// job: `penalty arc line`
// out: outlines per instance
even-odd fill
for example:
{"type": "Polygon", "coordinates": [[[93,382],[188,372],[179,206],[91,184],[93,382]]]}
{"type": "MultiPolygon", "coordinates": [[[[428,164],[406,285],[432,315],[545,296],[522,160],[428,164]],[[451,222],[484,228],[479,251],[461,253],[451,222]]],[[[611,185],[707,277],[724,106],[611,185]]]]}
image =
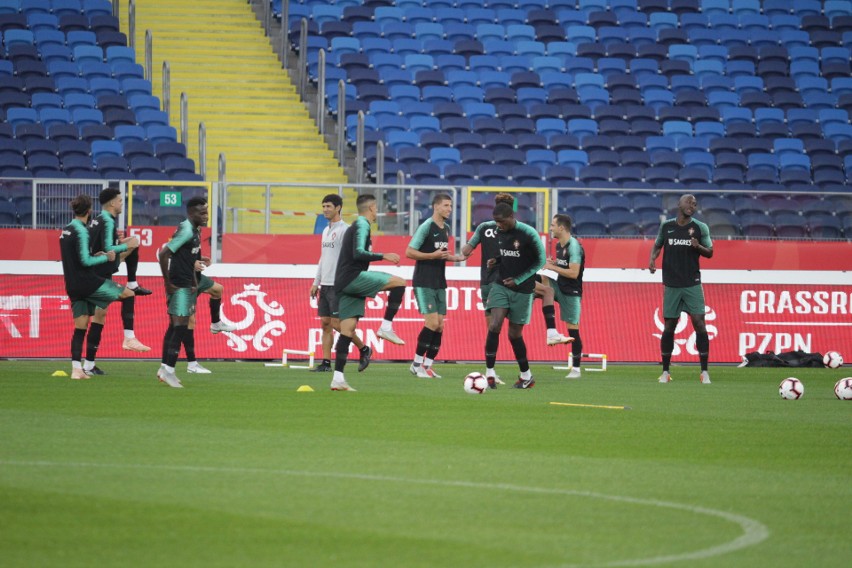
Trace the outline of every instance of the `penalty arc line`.
{"type": "Polygon", "coordinates": [[[700,560],[723,555],[758,544],[767,539],[770,533],[769,529],[758,521],[745,516],[714,509],[653,499],[646,499],[577,490],[533,487],[499,483],[484,483],[463,481],[408,478],[371,474],[328,472],[259,468],[152,464],[116,464],[85,462],[65,462],[0,460],[0,466],[71,468],[117,469],[217,473],[259,474],[314,478],[318,477],[394,483],[406,483],[424,485],[510,491],[508,492],[581,497],[684,511],[697,514],[716,517],[739,526],[743,533],[739,537],[719,545],[684,553],[646,558],[631,559],[585,565],[563,564],[558,568],[600,568],[655,565],[690,560],[700,560]]]}

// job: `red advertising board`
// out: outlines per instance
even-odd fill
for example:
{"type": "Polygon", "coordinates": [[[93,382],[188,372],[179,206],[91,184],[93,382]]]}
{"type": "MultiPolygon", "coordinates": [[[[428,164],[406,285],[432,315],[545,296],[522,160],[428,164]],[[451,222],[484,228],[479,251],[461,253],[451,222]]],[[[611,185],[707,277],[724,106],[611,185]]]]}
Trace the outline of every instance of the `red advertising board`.
{"type": "MultiPolygon", "coordinates": [[[[714,259],[702,263],[702,268],[722,270],[819,270],[852,271],[852,241],[768,240],[731,240],[715,239],[714,244],[714,259]]],[[[284,235],[224,234],[221,241],[222,262],[233,264],[310,264],[318,262],[321,235],[284,235]]],[[[587,265],[599,268],[643,268],[647,266],[648,256],[653,244],[652,239],[580,238],[586,252],[587,265]]],[[[40,230],[0,229],[0,260],[19,260],[42,261],[59,259],[58,230],[40,230]]],[[[159,246],[171,237],[175,227],[134,226],[127,229],[128,234],[138,235],[144,247],[151,245],[159,246]]],[[[413,265],[414,261],[403,256],[411,237],[374,235],[373,242],[374,251],[395,252],[402,256],[401,265],[413,265]]],[[[479,266],[478,248],[469,261],[468,266],[479,266]]],[[[204,227],[202,235],[205,243],[209,242],[210,229],[204,227]]],[[[143,252],[143,261],[152,261],[153,257],[143,252]]]]}
{"type": "MultiPolygon", "coordinates": [[[[742,352],[803,350],[824,352],[831,349],[852,355],[852,287],[842,282],[829,285],[704,283],[712,361],[739,362],[742,352]]],[[[212,335],[207,331],[210,321],[205,295],[199,302],[196,344],[199,358],[248,359],[278,359],[283,348],[320,350],[320,328],[314,305],[308,296],[309,278],[213,277],[226,287],[222,308],[224,319],[238,327],[234,333],[212,335]]],[[[591,281],[586,284],[581,326],[585,352],[606,353],[610,361],[641,362],[658,361],[661,320],[662,284],[636,281],[591,281]]],[[[0,357],[68,357],[73,323],[61,276],[54,274],[0,274],[0,357]]],[[[484,359],[485,321],[476,280],[451,280],[448,289],[448,312],[440,360],[480,360],[484,359]]],[[[148,354],[136,354],[121,350],[122,330],[119,305],[111,307],[98,356],[103,357],[158,358],[167,321],[163,289],[151,275],[144,282],[154,289],[154,295],[137,299],[136,332],[141,341],[153,348],[148,354]]],[[[384,294],[369,302],[359,329],[379,359],[410,360],[422,322],[410,288],[394,327],[407,344],[397,347],[374,336],[385,307],[384,294]]],[[[525,332],[531,361],[565,361],[568,347],[547,347],[539,302],[535,305],[531,324],[525,332]]],[[[685,315],[678,326],[675,338],[675,361],[696,360],[695,337],[685,315]]],[[[498,356],[499,360],[513,360],[510,346],[504,334],[498,356]]]]}

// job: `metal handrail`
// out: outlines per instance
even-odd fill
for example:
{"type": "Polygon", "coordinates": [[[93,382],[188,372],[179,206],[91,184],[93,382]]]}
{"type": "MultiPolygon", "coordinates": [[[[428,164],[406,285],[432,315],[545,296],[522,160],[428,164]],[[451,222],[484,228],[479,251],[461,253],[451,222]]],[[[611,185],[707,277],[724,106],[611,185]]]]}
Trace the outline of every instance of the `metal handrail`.
{"type": "Polygon", "coordinates": [[[170,120],[170,65],[168,61],[164,61],[162,69],[162,99],[163,111],[167,114],[167,118],[170,120]]]}
{"type": "Polygon", "coordinates": [[[363,111],[358,111],[357,119],[356,142],[356,183],[360,184],[364,184],[364,135],[365,115],[363,111]]]}
{"type": "MultiPolygon", "coordinates": [[[[218,177],[220,198],[221,208],[223,212],[227,210],[228,204],[226,185],[227,185],[226,178],[226,158],[224,153],[220,153],[218,159],[218,177]]],[[[221,233],[224,235],[227,231],[227,225],[223,222],[221,229],[221,233]]],[[[236,226],[235,223],[232,232],[236,232],[236,226]]]]}
{"type": "Polygon", "coordinates": [[[376,183],[380,184],[384,183],[384,169],[385,147],[383,140],[379,140],[376,145],[376,156],[375,154],[376,166],[375,170],[376,172],[376,183]]]}
{"type": "Polygon", "coordinates": [[[289,31],[289,1],[282,1],[281,37],[281,47],[280,45],[283,68],[287,69],[289,62],[289,43],[288,39],[289,31]]]}
{"type": "Polygon", "coordinates": [[[344,158],[346,139],[346,108],[345,83],[341,78],[338,83],[337,115],[338,133],[337,149],[338,159],[342,164],[344,158]]]}
{"type": "MultiPolygon", "coordinates": [[[[135,39],[136,17],[135,0],[129,0],[128,11],[128,40],[129,46],[135,50],[135,46],[136,42],[135,39]]],[[[118,4],[118,0],[114,1],[118,4]]]]}
{"type": "Polygon", "coordinates": [[[316,118],[318,125],[319,134],[322,136],[324,134],[325,112],[325,79],[326,71],[325,67],[326,59],[326,53],[324,49],[319,49],[318,61],[319,65],[318,70],[318,83],[317,106],[317,114],[316,118]]]}
{"type": "Polygon", "coordinates": [[[183,145],[188,145],[188,126],[189,122],[188,111],[188,98],[186,92],[181,92],[180,99],[180,140],[183,145]]]}
{"type": "Polygon", "coordinates": [[[200,174],[206,182],[207,179],[207,167],[206,163],[207,159],[206,136],[206,127],[204,122],[200,122],[198,128],[199,146],[198,150],[199,154],[198,166],[200,174]]]}
{"type": "Polygon", "coordinates": [[[307,84],[307,47],[308,25],[307,18],[301,19],[300,36],[299,62],[298,67],[299,71],[298,80],[298,92],[303,100],[307,84]]]}
{"type": "Polygon", "coordinates": [[[149,28],[145,33],[145,77],[148,81],[152,81],[153,50],[153,33],[149,28]]]}

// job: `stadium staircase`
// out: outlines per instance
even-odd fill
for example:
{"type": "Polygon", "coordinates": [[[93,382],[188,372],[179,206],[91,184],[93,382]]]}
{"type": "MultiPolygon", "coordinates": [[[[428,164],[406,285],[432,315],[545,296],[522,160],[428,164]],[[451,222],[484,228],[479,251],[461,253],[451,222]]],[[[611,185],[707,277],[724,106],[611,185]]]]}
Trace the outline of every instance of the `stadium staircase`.
{"type": "MultiPolygon", "coordinates": [[[[189,102],[188,156],[198,156],[197,124],[204,122],[207,134],[207,180],[218,180],[218,155],[224,152],[227,162],[226,179],[231,182],[287,182],[342,183],[347,181],[344,172],[316,129],[287,74],[281,67],[248,3],[229,0],[199,0],[191,2],[175,2],[171,0],[149,0],[136,4],[136,46],[144,45],[146,29],[152,31],[154,61],[152,82],[155,95],[162,95],[162,61],[168,61],[170,66],[171,96],[170,118],[173,126],[179,127],[180,93],[186,92],[189,102]]],[[[314,213],[327,189],[305,187],[273,190],[273,210],[314,213]]],[[[272,216],[271,229],[273,233],[313,233],[315,215],[297,216],[286,214],[272,216]]],[[[246,187],[229,191],[229,206],[255,210],[265,208],[263,187],[246,187]]],[[[239,232],[264,232],[264,222],[261,214],[244,211],[238,214],[239,232]]],[[[127,30],[127,14],[123,13],[122,29],[127,30]]],[[[144,57],[140,49],[136,58],[141,61],[144,57]]]]}

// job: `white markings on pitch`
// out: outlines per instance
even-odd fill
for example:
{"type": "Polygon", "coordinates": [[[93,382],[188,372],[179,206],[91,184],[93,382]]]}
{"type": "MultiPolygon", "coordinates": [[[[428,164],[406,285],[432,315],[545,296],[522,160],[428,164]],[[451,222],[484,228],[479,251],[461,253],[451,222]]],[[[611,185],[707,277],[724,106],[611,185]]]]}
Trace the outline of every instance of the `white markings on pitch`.
{"type": "Polygon", "coordinates": [[[755,545],[767,539],[770,533],[769,529],[759,521],[740,515],[719,510],[653,499],[645,499],[575,490],[521,486],[509,484],[406,478],[380,475],[237,467],[149,464],[116,464],[80,462],[22,461],[0,460],[0,465],[26,467],[123,469],[138,470],[158,470],[184,472],[224,473],[277,475],[309,478],[324,477],[328,478],[427,485],[442,487],[456,487],[551,495],[574,496],[682,511],[713,517],[738,525],[742,532],[740,536],[725,543],[691,552],[656,557],[620,560],[598,564],[575,565],[567,563],[560,568],[645,566],[692,560],[701,560],[723,555],[755,545]]]}

